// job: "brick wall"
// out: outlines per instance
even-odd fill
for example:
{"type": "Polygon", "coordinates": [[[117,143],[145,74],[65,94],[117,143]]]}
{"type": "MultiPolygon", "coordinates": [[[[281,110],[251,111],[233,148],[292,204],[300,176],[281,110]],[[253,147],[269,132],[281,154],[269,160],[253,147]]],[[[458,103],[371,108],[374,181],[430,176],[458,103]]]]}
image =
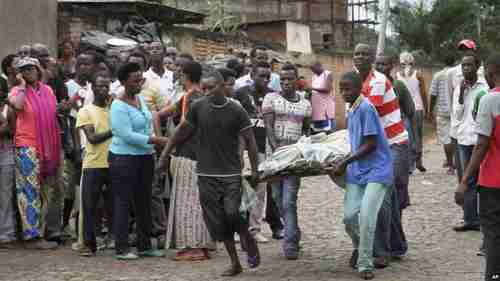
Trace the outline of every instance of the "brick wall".
{"type": "Polygon", "coordinates": [[[60,9],[58,19],[58,41],[59,43],[65,40],[71,40],[76,47],[78,47],[80,42],[81,34],[82,31],[95,30],[106,30],[106,19],[105,15],[99,16],[87,16],[76,13],[69,9],[67,10],[60,9]]]}

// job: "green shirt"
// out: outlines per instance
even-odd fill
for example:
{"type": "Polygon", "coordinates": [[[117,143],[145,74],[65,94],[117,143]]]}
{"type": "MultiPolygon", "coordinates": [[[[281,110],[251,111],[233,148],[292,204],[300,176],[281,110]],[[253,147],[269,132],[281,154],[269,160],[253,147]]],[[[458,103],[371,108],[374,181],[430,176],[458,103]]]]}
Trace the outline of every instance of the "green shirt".
{"type": "Polygon", "coordinates": [[[401,113],[401,118],[404,119],[409,118],[409,119],[413,118],[415,111],[415,105],[408,89],[402,81],[398,80],[394,80],[392,81],[393,85],[393,88],[398,99],[400,107],[401,113]]]}

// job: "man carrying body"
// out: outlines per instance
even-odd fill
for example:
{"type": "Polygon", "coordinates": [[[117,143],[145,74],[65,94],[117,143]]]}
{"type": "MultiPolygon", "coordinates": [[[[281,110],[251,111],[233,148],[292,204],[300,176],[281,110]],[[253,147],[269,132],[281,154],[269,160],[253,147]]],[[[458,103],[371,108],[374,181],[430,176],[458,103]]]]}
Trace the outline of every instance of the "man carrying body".
{"type": "MultiPolygon", "coordinates": [[[[281,74],[281,86],[283,90],[280,92],[270,93],[265,96],[262,105],[262,112],[264,119],[270,152],[274,152],[280,147],[296,143],[302,135],[306,135],[309,131],[311,112],[312,111],[310,102],[298,94],[296,90],[296,83],[298,76],[297,69],[292,64],[287,64],[282,67],[281,74]]],[[[300,178],[295,176],[286,176],[280,182],[272,183],[273,193],[273,198],[277,204],[284,222],[284,236],[283,249],[285,258],[292,260],[298,259],[299,251],[299,245],[301,238],[301,232],[298,225],[297,210],[297,206],[298,194],[300,186],[300,178]]]]}
{"type": "Polygon", "coordinates": [[[378,212],[384,200],[385,195],[391,188],[393,175],[391,151],[380,119],[375,108],[362,93],[362,79],[358,73],[350,72],[343,75],[340,82],[340,91],[345,101],[351,105],[347,118],[349,137],[352,153],[338,164],[335,170],[336,175],[346,174],[346,187],[344,203],[344,221],[347,232],[351,238],[355,249],[350,261],[351,265],[357,266],[361,279],[368,280],[374,279],[372,251],[378,212]]]}
{"type": "Polygon", "coordinates": [[[242,269],[235,246],[234,236],[235,232],[239,233],[248,253],[248,263],[251,268],[256,267],[260,264],[260,257],[257,244],[248,230],[248,225],[239,213],[242,191],[241,163],[239,149],[240,136],[244,139],[249,155],[252,171],[252,185],[256,186],[258,176],[257,171],[257,149],[251,123],[247,113],[241,106],[225,97],[223,87],[223,79],[218,72],[212,72],[204,79],[203,83],[209,92],[206,97],[200,99],[192,105],[188,112],[187,117],[182,119],[180,125],[164,150],[161,156],[159,169],[163,171],[168,164],[168,158],[175,147],[179,147],[197,132],[201,149],[197,150],[197,169],[200,199],[205,221],[211,236],[214,240],[223,242],[231,259],[231,267],[224,272],[222,276],[233,276],[241,273],[242,269]]]}

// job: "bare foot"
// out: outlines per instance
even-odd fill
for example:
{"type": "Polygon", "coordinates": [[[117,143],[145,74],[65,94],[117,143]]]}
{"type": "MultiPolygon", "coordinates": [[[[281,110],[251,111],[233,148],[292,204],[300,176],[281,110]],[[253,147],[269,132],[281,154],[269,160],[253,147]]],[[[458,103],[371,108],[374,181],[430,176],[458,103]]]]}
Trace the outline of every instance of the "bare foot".
{"type": "Polygon", "coordinates": [[[242,272],[242,268],[241,265],[232,265],[231,267],[224,271],[221,275],[221,276],[226,277],[230,277],[235,276],[241,273],[242,272]]]}

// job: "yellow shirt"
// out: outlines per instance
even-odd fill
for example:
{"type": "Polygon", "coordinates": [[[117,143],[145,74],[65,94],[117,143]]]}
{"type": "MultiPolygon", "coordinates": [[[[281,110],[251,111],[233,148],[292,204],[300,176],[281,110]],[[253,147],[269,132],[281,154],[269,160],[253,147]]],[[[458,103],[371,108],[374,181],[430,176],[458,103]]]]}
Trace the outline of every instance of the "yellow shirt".
{"type": "Polygon", "coordinates": [[[144,98],[146,104],[148,108],[151,112],[157,112],[161,110],[164,105],[164,99],[162,95],[160,93],[159,89],[155,87],[150,85],[150,86],[143,87],[141,93],[144,98]]]}
{"type": "MultiPolygon", "coordinates": [[[[93,104],[89,104],[79,110],[77,118],[76,128],[83,130],[83,126],[89,125],[93,126],[96,134],[99,134],[107,132],[111,130],[110,122],[109,107],[103,108],[99,107],[93,104]]],[[[85,148],[85,154],[82,165],[83,168],[109,168],[108,159],[109,147],[111,143],[111,137],[107,140],[99,144],[92,144],[87,141],[85,148]]]]}

